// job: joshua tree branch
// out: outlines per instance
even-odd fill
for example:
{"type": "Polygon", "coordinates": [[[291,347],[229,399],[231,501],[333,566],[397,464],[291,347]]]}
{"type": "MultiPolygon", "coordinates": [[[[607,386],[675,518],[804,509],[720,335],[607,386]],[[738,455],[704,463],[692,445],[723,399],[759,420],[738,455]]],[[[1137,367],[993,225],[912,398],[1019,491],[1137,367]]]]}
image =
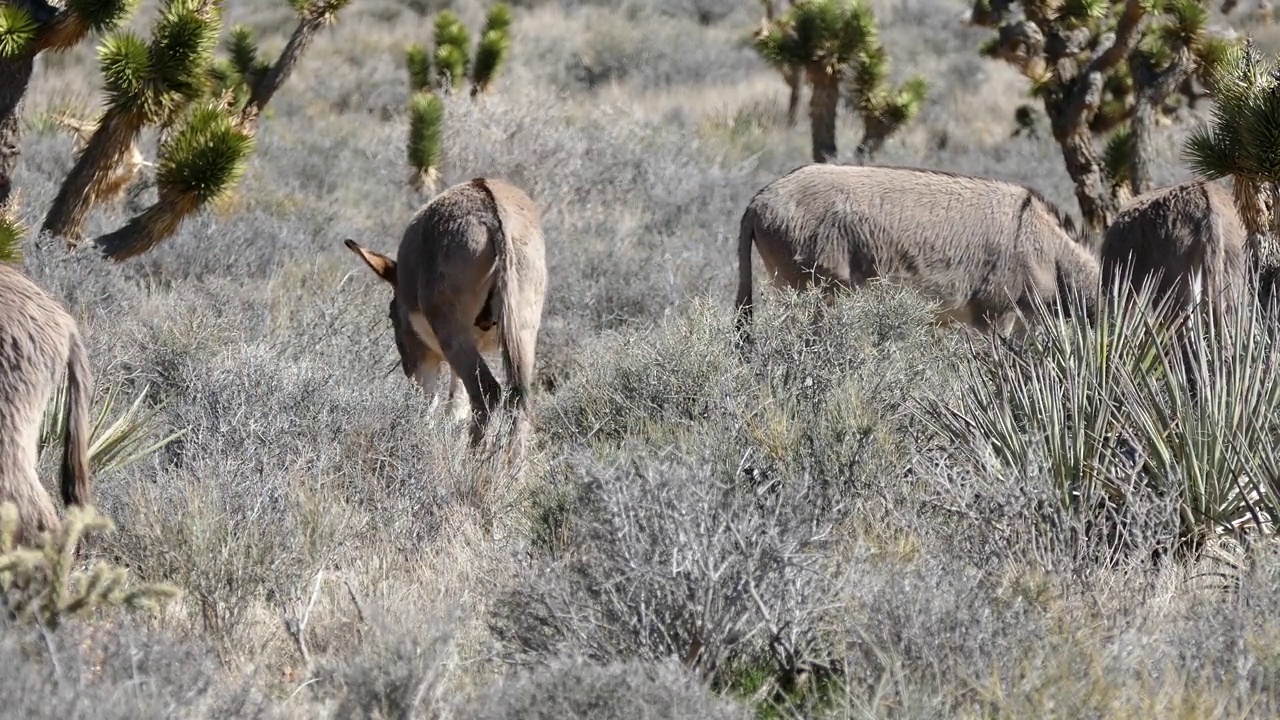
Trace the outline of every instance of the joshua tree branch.
{"type": "Polygon", "coordinates": [[[256,83],[245,111],[246,117],[255,117],[260,114],[291,74],[319,30],[329,22],[331,14],[327,12],[318,12],[308,14],[302,18],[278,59],[260,81],[256,83]]]}
{"type": "Polygon", "coordinates": [[[1083,70],[1075,84],[1075,90],[1067,106],[1065,135],[1073,135],[1081,123],[1087,124],[1101,103],[1104,82],[1109,71],[1128,57],[1139,37],[1138,28],[1146,13],[1142,0],[1127,0],[1125,8],[1117,26],[1113,40],[1107,48],[1095,56],[1083,70]]]}
{"type": "Polygon", "coordinates": [[[1152,182],[1149,159],[1149,144],[1157,113],[1161,105],[1195,70],[1197,63],[1195,56],[1186,48],[1181,48],[1165,71],[1156,72],[1144,57],[1134,56],[1130,58],[1131,73],[1138,88],[1131,122],[1132,154],[1130,161],[1130,184],[1135,195],[1149,191],[1152,182]]]}

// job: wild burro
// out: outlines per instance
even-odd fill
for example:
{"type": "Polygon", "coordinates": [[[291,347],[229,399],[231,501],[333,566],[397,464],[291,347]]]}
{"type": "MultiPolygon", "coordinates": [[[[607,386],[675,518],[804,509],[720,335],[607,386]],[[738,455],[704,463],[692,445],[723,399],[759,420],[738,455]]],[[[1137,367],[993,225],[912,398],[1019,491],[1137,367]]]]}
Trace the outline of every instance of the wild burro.
{"type": "Polygon", "coordinates": [[[90,472],[88,464],[88,411],[92,394],[93,374],[75,321],[63,307],[18,270],[0,262],[0,501],[14,502],[19,514],[18,543],[31,543],[40,532],[59,530],[60,522],[52,499],[43,487],[36,473],[41,418],[65,368],[68,387],[64,409],[66,416],[61,469],[61,495],[65,504],[85,505],[90,502],[90,472]]]}
{"type": "Polygon", "coordinates": [[[1163,305],[1169,312],[1186,311],[1205,298],[1218,309],[1230,310],[1248,288],[1246,247],[1247,233],[1228,190],[1212,182],[1191,181],[1154,190],[1131,200],[1118,214],[1105,233],[1100,251],[1102,284],[1109,293],[1117,282],[1124,283],[1118,289],[1136,290],[1146,284],[1152,285],[1152,305],[1163,305]]]}
{"type": "Polygon", "coordinates": [[[1072,307],[1091,309],[1097,297],[1099,265],[1076,232],[1069,217],[1033,190],[1008,182],[919,168],[811,164],[800,167],[765,186],[751,200],[741,218],[739,240],[738,329],[745,339],[752,312],[751,248],[753,242],[774,285],[800,289],[822,281],[830,300],[835,289],[855,289],[875,277],[902,283],[942,303],[939,322],[965,322],[981,330],[1011,333],[1019,311],[1029,315],[1034,298],[1069,315],[1072,307]]]}
{"type": "Polygon", "coordinates": [[[466,413],[466,405],[455,404],[457,383],[460,379],[471,402],[471,445],[480,443],[491,415],[502,397],[502,388],[480,354],[499,347],[508,384],[506,407],[518,410],[516,432],[522,434],[534,369],[536,340],[546,291],[545,251],[538,207],[524,191],[502,180],[477,178],[447,188],[419,210],[404,232],[395,261],[348,238],[344,243],[395,290],[388,310],[403,371],[433,396],[442,362],[452,371],[450,401],[457,415],[466,413]]]}

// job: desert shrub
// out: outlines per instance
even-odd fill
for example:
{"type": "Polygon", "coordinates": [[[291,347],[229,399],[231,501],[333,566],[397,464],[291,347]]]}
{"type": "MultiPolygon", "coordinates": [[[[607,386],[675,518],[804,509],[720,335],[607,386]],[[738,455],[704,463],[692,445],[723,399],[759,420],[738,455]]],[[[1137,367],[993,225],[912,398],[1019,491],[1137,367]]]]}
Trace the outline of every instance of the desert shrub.
{"type": "Polygon", "coordinates": [[[554,659],[545,665],[517,673],[494,683],[464,707],[469,715],[497,720],[524,718],[531,720],[570,718],[596,718],[603,720],[630,718],[652,718],[725,720],[751,717],[745,708],[710,692],[691,674],[675,663],[623,662],[600,664],[574,658],[554,659]]]}
{"type": "Polygon", "coordinates": [[[267,698],[254,689],[252,676],[227,674],[207,648],[129,623],[69,626],[55,634],[44,634],[31,626],[19,626],[0,620],[0,660],[9,669],[0,680],[0,700],[9,711],[30,718],[61,718],[89,716],[120,719],[178,714],[193,718],[243,717],[248,718],[282,717],[267,698]]]}

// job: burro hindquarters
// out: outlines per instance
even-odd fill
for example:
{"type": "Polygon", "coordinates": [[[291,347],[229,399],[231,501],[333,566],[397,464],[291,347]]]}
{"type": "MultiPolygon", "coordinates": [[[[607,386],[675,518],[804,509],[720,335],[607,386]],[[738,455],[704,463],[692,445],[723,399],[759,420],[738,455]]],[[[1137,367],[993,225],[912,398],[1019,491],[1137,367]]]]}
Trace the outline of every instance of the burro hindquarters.
{"type": "Polygon", "coordinates": [[[738,329],[745,339],[752,312],[751,250],[754,243],[773,285],[799,289],[822,282],[829,295],[838,289],[855,289],[875,277],[906,285],[941,303],[939,322],[963,322],[981,330],[1008,334],[1014,330],[1018,311],[1030,316],[1037,301],[1070,315],[1073,307],[1092,311],[1099,282],[1099,264],[1067,215],[1029,188],[1003,181],[918,168],[813,164],[802,166],[763,187],[751,200],[741,218],[739,240],[738,329]]]}
{"type": "MultiPolygon", "coordinates": [[[[538,207],[524,191],[504,181],[491,178],[477,178],[447,188],[420,209],[403,233],[396,260],[346,239],[346,246],[361,257],[375,273],[394,288],[389,311],[403,372],[433,396],[442,364],[451,368],[451,403],[457,399],[456,386],[460,380],[471,402],[471,445],[478,445],[504,391],[480,354],[499,347],[508,384],[505,406],[516,411],[517,434],[523,437],[527,421],[524,417],[534,374],[536,342],[546,290],[545,250],[538,207]]],[[[467,406],[454,403],[455,417],[465,416],[467,406]]]]}
{"type": "Polygon", "coordinates": [[[1218,310],[1232,310],[1248,290],[1247,233],[1228,190],[1212,182],[1191,181],[1158,189],[1138,196],[1123,207],[1105,233],[1100,251],[1102,285],[1108,291],[1135,291],[1145,285],[1152,287],[1151,301],[1171,314],[1188,311],[1204,300],[1218,310]]]}
{"type": "Polygon", "coordinates": [[[89,407],[93,386],[92,370],[75,321],[63,306],[16,269],[0,262],[0,500],[15,503],[19,512],[18,543],[30,543],[39,533],[57,531],[61,526],[52,498],[44,489],[36,473],[41,420],[45,408],[64,374],[68,383],[64,411],[66,415],[61,468],[61,496],[65,504],[89,505],[91,477],[88,462],[89,407]]]}

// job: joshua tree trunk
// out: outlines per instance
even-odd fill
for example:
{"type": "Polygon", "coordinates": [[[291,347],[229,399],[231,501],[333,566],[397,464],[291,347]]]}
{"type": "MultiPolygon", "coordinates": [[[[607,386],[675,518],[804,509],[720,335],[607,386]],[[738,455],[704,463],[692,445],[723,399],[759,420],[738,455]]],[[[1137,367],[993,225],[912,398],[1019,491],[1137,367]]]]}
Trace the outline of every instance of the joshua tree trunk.
{"type": "Polygon", "coordinates": [[[43,230],[64,239],[73,247],[82,238],[85,222],[94,202],[106,191],[116,167],[124,158],[144,123],[144,118],[139,111],[110,108],[103,116],[89,143],[64,181],[44,220],[43,230]]]}
{"type": "Polygon", "coordinates": [[[95,238],[94,243],[105,256],[117,262],[148,252],[176,232],[186,218],[197,211],[202,204],[199,199],[189,194],[175,193],[163,193],[158,202],[114,232],[95,238]]]}
{"type": "Polygon", "coordinates": [[[34,66],[34,53],[24,53],[18,57],[0,60],[0,208],[8,202],[12,189],[13,176],[19,159],[20,127],[20,116],[23,96],[27,90],[34,66]]]}
{"type": "Polygon", "coordinates": [[[802,70],[797,65],[783,71],[784,78],[789,87],[789,95],[787,117],[787,127],[794,127],[797,122],[803,84],[802,70]]]}
{"type": "Polygon", "coordinates": [[[1093,233],[1095,238],[1100,238],[1116,212],[1115,202],[1106,191],[1101,164],[1095,150],[1086,124],[1080,124],[1073,134],[1066,136],[1058,136],[1058,123],[1054,122],[1055,136],[1060,145],[1066,168],[1075,186],[1075,192],[1086,227],[1093,233]]]}
{"type": "Polygon", "coordinates": [[[1130,121],[1132,148],[1129,171],[1131,188],[1134,195],[1139,195],[1150,190],[1152,185],[1150,165],[1150,141],[1158,110],[1169,96],[1191,76],[1195,61],[1193,57],[1186,49],[1181,49],[1174,60],[1163,72],[1157,73],[1138,55],[1132,55],[1129,60],[1130,71],[1137,89],[1133,114],[1130,121]]]}
{"type": "Polygon", "coordinates": [[[824,163],[835,161],[837,155],[836,130],[836,120],[839,96],[839,76],[818,65],[808,67],[808,77],[811,87],[810,112],[813,158],[815,162],[824,163]]]}

